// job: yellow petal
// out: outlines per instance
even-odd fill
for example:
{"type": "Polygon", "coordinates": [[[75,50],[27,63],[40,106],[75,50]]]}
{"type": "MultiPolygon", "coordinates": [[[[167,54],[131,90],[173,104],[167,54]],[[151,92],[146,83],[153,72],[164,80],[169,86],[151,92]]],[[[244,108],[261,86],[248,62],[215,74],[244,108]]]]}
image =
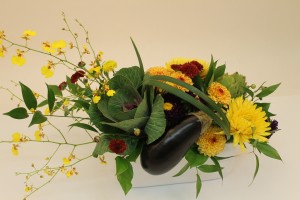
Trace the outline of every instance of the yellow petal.
{"type": "Polygon", "coordinates": [[[14,132],[16,133],[12,134],[12,139],[13,137],[12,141],[15,142],[20,142],[21,136],[22,135],[18,132],[14,132]]]}
{"type": "Polygon", "coordinates": [[[36,36],[36,32],[31,30],[26,30],[22,33],[26,36],[36,36]]]}
{"type": "Polygon", "coordinates": [[[12,63],[19,66],[23,66],[26,62],[25,58],[21,56],[13,56],[12,59],[12,63]]]}
{"type": "Polygon", "coordinates": [[[53,72],[52,68],[50,68],[47,66],[43,66],[41,69],[42,76],[43,74],[45,78],[49,78],[53,76],[54,72],[53,72]]]}

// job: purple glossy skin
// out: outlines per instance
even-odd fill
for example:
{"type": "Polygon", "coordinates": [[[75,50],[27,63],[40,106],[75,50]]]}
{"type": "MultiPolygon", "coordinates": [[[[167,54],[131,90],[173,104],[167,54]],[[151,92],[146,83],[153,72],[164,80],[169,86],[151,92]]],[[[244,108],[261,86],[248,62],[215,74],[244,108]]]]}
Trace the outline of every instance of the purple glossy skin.
{"type": "Polygon", "coordinates": [[[186,117],[183,121],[175,126],[171,129],[157,141],[149,145],[145,145],[142,151],[141,156],[141,164],[144,170],[153,175],[159,175],[167,172],[177,165],[181,160],[189,149],[199,137],[201,130],[202,124],[197,117],[191,115],[186,117]]]}

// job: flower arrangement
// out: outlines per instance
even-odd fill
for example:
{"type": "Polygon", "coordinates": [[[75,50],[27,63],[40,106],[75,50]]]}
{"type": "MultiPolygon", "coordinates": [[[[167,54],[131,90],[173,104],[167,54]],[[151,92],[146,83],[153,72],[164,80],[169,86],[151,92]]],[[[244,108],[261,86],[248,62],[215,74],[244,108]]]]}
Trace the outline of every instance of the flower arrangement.
{"type": "Polygon", "coordinates": [[[176,58],[168,62],[163,66],[157,66],[144,70],[143,63],[135,43],[131,40],[140,65],[117,70],[117,62],[112,60],[104,60],[102,51],[96,54],[90,42],[88,32],[80,22],[75,20],[85,33],[85,44],[81,47],[78,34],[72,31],[64,15],[65,26],[62,30],[71,33],[73,41],[68,43],[64,40],[58,40],[53,42],[43,41],[41,49],[30,47],[30,40],[36,35],[36,31],[28,30],[24,31],[22,37],[24,44],[14,42],[5,35],[4,31],[0,31],[0,57],[6,57],[6,53],[14,49],[16,53],[11,59],[12,63],[19,66],[25,65],[27,54],[34,53],[46,55],[49,59],[45,65],[41,67],[41,74],[47,79],[54,75],[57,66],[61,65],[71,70],[65,79],[55,85],[47,85],[47,96],[43,97],[21,82],[15,84],[21,87],[21,97],[4,87],[15,98],[19,101],[17,107],[3,114],[16,119],[31,118],[29,126],[37,126],[34,137],[17,132],[12,134],[12,140],[1,140],[0,143],[11,143],[12,153],[17,156],[23,143],[35,142],[57,144],[57,149],[48,157],[45,164],[40,167],[33,165],[33,171],[24,173],[26,177],[25,185],[26,198],[46,185],[35,186],[30,179],[35,176],[46,179],[45,183],[51,182],[57,174],[62,173],[69,177],[79,174],[74,165],[89,158],[94,157],[105,163],[105,154],[112,153],[116,155],[116,176],[125,194],[131,189],[134,172],[131,163],[136,161],[140,156],[142,167],[151,174],[162,174],[174,167],[183,158],[188,162],[175,176],[182,175],[186,170],[193,169],[197,172],[196,179],[197,197],[201,188],[201,178],[198,172],[217,173],[223,178],[222,169],[219,160],[231,158],[218,156],[225,148],[225,143],[231,143],[235,148],[250,149],[256,159],[256,167],[253,178],[254,180],[259,168],[259,154],[263,154],[271,158],[281,160],[280,154],[268,143],[270,138],[278,129],[278,122],[271,117],[276,116],[269,111],[270,103],[263,102],[263,98],[271,94],[278,88],[279,83],[271,86],[247,84],[246,77],[238,73],[230,74],[226,73],[226,65],[218,65],[212,56],[210,62],[197,59],[176,58]],[[65,135],[50,120],[56,117],[72,118],[75,122],[68,125],[72,128],[81,128],[86,132],[90,139],[78,144],[69,143],[65,135]],[[52,162],[58,149],[65,145],[72,146],[73,150],[62,159],[61,165],[53,167],[52,162]],[[78,158],[73,151],[79,146],[94,144],[94,148],[86,158],[78,158]],[[62,142],[51,140],[44,131],[44,126],[50,126],[56,129],[62,138],[62,142]],[[78,61],[73,62],[67,58],[68,51],[78,51],[78,61]],[[214,164],[207,164],[208,159],[214,164]],[[86,60],[90,60],[89,66],[86,60]]]}

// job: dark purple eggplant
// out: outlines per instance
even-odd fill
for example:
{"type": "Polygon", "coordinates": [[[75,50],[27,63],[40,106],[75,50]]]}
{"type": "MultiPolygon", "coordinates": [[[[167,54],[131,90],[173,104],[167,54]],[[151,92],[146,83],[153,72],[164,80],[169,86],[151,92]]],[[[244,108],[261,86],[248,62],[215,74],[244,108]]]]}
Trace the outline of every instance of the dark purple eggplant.
{"type": "Polygon", "coordinates": [[[199,112],[192,115],[186,116],[181,122],[170,129],[160,138],[156,141],[148,145],[144,145],[141,155],[141,164],[144,170],[153,175],[159,175],[167,172],[177,165],[181,160],[189,149],[199,137],[201,133],[209,127],[211,123],[211,119],[207,115],[202,112],[199,112]]]}

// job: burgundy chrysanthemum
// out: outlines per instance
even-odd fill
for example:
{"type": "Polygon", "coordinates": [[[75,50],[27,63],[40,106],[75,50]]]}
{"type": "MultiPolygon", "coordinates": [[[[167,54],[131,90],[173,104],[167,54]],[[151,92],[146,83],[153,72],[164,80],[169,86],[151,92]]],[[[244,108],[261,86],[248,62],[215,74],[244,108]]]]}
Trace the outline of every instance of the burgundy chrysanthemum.
{"type": "Polygon", "coordinates": [[[68,84],[64,81],[65,82],[60,83],[58,87],[59,90],[61,91],[65,89],[67,85],[68,84]]]}
{"type": "Polygon", "coordinates": [[[80,70],[78,71],[76,71],[71,77],[71,83],[75,84],[79,79],[80,78],[84,77],[85,73],[84,71],[80,70]]]}
{"type": "Polygon", "coordinates": [[[127,148],[127,145],[125,141],[121,139],[114,139],[110,141],[109,145],[109,149],[113,152],[117,154],[121,154],[124,153],[127,148]]]}
{"type": "Polygon", "coordinates": [[[171,65],[171,68],[175,70],[180,71],[184,74],[190,77],[190,78],[194,78],[197,75],[203,70],[203,67],[199,62],[195,61],[190,61],[192,62],[188,62],[181,65],[175,65],[177,64],[171,65]]]}

